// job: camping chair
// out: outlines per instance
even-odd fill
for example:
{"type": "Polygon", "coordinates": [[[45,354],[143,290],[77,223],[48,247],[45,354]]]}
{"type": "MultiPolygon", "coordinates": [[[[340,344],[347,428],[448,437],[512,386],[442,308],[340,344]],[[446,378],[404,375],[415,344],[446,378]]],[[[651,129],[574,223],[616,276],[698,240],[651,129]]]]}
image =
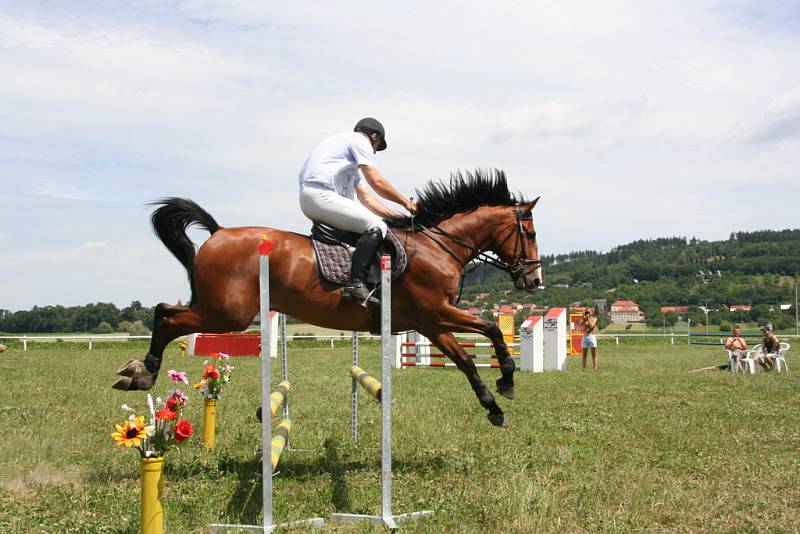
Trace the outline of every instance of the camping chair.
{"type": "MultiPolygon", "coordinates": [[[[742,355],[738,363],[732,351],[726,350],[728,357],[728,361],[729,369],[733,372],[738,372],[741,365],[746,363],[751,374],[756,374],[756,363],[753,357],[753,354],[761,349],[761,343],[750,349],[742,352],[742,355]]],[[[741,370],[744,370],[743,365],[741,370]]]]}
{"type": "Polygon", "coordinates": [[[781,370],[781,363],[788,374],[788,366],[785,359],[785,354],[790,348],[790,344],[781,341],[779,352],[773,355],[775,364],[775,367],[780,374],[781,370]]]}

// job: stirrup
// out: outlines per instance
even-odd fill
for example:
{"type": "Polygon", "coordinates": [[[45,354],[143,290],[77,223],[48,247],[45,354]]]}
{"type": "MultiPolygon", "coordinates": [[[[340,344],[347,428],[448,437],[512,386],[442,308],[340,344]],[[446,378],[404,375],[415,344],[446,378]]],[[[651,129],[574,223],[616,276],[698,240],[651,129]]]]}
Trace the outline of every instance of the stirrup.
{"type": "Polygon", "coordinates": [[[353,281],[342,289],[342,294],[343,298],[357,301],[361,306],[366,308],[368,303],[373,304],[380,304],[380,301],[373,295],[378,287],[370,291],[364,283],[359,281],[353,281]]]}

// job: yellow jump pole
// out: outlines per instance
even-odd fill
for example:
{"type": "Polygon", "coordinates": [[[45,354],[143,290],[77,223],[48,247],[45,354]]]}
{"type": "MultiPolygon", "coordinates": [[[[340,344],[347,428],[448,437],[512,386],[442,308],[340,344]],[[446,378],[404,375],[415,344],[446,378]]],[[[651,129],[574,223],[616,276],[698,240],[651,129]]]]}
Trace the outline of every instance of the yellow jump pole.
{"type": "Polygon", "coordinates": [[[276,430],[276,434],[271,441],[271,458],[272,470],[274,471],[277,465],[288,440],[288,436],[292,426],[291,421],[285,418],[280,424],[276,430]]]}
{"type": "Polygon", "coordinates": [[[382,397],[382,387],[380,382],[379,382],[367,373],[361,368],[357,366],[352,366],[350,370],[351,376],[358,381],[361,386],[374,398],[381,403],[382,397]]]}
{"type": "Polygon", "coordinates": [[[275,417],[278,410],[284,403],[288,395],[290,387],[290,381],[282,381],[277,387],[270,397],[270,408],[272,417],[275,417]]]}

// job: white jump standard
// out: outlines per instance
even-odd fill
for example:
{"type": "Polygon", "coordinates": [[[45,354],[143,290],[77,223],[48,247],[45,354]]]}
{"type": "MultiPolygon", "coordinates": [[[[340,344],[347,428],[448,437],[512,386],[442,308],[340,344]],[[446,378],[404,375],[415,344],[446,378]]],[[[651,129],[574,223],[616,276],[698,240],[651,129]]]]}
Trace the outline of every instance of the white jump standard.
{"type": "Polygon", "coordinates": [[[392,425],[391,421],[392,407],[392,387],[391,376],[393,362],[391,316],[391,257],[385,254],[381,259],[381,335],[382,357],[381,405],[382,413],[381,421],[382,449],[381,467],[382,471],[382,484],[381,515],[370,515],[339,513],[333,514],[330,519],[344,521],[359,521],[366,520],[381,524],[390,529],[397,529],[399,522],[433,514],[431,510],[392,515],[392,425]]]}
{"type": "MultiPolygon", "coordinates": [[[[324,521],[321,517],[278,524],[274,524],[272,502],[274,465],[272,461],[265,461],[266,451],[272,451],[272,417],[265,421],[262,418],[262,471],[263,525],[212,524],[208,527],[213,533],[228,530],[258,531],[267,534],[278,528],[289,528],[307,525],[321,527],[324,521]]],[[[270,404],[272,392],[271,387],[271,368],[273,327],[271,321],[261,321],[261,385],[262,407],[270,404]]],[[[260,286],[260,309],[261,317],[268,317],[270,307],[269,280],[269,255],[271,248],[269,241],[264,241],[259,248],[260,260],[259,280],[260,286]]],[[[279,430],[278,435],[282,437],[285,445],[291,425],[287,418],[280,424],[283,428],[279,430]]],[[[283,394],[285,404],[287,389],[283,394]]]]}

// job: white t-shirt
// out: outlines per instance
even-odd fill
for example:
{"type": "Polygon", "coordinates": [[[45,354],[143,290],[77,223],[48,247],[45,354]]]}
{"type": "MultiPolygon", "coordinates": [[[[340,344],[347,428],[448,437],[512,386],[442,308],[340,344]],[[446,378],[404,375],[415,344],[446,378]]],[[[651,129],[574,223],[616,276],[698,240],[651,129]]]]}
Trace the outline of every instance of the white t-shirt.
{"type": "Polygon", "coordinates": [[[355,198],[355,188],[361,181],[363,177],[358,165],[374,165],[372,160],[373,150],[368,139],[360,132],[347,132],[334,135],[322,141],[312,152],[304,164],[299,174],[299,184],[301,190],[307,186],[335,191],[340,195],[350,199],[355,198]]]}

